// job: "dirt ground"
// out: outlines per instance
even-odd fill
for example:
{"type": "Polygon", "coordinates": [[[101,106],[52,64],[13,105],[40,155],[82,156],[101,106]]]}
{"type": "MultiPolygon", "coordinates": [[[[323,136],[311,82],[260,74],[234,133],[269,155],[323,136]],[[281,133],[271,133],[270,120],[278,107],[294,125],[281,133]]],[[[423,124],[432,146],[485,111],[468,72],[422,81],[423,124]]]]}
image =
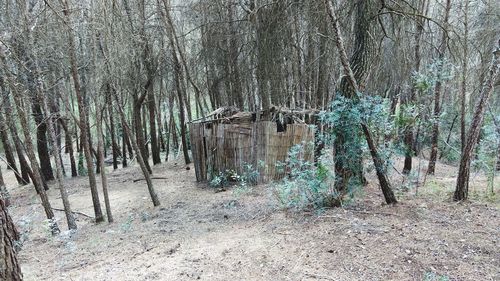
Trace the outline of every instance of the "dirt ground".
{"type": "MultiPolygon", "coordinates": [[[[450,201],[456,168],[438,164],[437,175],[427,179],[426,186],[404,192],[397,191],[401,203],[395,206],[385,206],[375,179],[370,179],[370,183],[358,200],[343,208],[331,209],[316,213],[295,213],[278,210],[269,187],[259,186],[244,194],[231,190],[217,193],[212,189],[195,182],[194,172],[174,163],[168,163],[154,167],[154,175],[167,178],[154,181],[162,206],[156,208],[152,206],[144,181],[134,183],[133,180],[141,177],[140,170],[134,167],[110,172],[109,176],[111,201],[115,222],[96,225],[91,219],[81,214],[77,215],[79,230],[73,234],[67,231],[56,237],[49,235],[42,208],[32,186],[16,187],[11,172],[3,170],[10,188],[13,203],[10,211],[22,234],[22,249],[19,253],[25,280],[295,280],[500,280],[500,217],[498,197],[486,196],[484,179],[480,176],[472,177],[473,198],[471,202],[458,204],[450,201]]],[[[92,216],[93,210],[86,177],[66,180],[73,210],[92,216]]],[[[48,192],[54,208],[62,208],[59,191],[54,187],[48,192]]],[[[62,230],[66,229],[63,212],[55,211],[62,230]]],[[[394,171],[393,184],[400,189],[402,185],[400,176],[394,171]]],[[[497,178],[496,192],[500,192],[497,178]]]]}

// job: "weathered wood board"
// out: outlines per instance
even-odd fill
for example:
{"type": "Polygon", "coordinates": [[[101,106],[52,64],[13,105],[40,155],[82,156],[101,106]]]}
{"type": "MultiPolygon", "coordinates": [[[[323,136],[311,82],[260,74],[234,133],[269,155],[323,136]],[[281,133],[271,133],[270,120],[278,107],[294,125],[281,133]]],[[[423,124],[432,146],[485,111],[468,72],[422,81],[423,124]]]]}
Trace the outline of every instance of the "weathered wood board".
{"type": "MultiPolygon", "coordinates": [[[[190,124],[191,147],[197,180],[202,181],[210,180],[219,173],[232,170],[239,174],[245,173],[245,165],[251,165],[253,169],[259,169],[259,182],[267,182],[280,179],[284,176],[284,172],[277,168],[277,164],[285,161],[291,147],[295,145],[314,141],[314,128],[305,124],[288,124],[284,132],[278,132],[276,123],[271,121],[261,121],[259,122],[245,122],[240,124],[206,123],[194,123],[190,124]]],[[[313,154],[311,150],[303,156],[305,160],[313,161],[313,154]]]]}

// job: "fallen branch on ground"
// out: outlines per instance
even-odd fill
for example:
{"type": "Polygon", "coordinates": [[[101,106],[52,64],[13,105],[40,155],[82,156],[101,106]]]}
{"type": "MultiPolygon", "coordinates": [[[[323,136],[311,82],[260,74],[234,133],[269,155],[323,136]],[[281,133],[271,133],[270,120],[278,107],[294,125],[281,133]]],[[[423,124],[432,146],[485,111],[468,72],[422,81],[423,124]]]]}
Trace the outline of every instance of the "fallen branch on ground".
{"type": "MultiPolygon", "coordinates": [[[[72,213],[81,215],[89,218],[93,219],[95,218],[82,212],[74,211],[72,211],[72,213]]],[[[65,210],[63,209],[56,208],[52,208],[52,210],[65,212],[65,210]]]]}
{"type": "MultiPolygon", "coordinates": [[[[138,179],[134,179],[133,181],[134,183],[137,182],[144,180],[146,180],[144,178],[140,178],[138,179]]],[[[169,178],[163,177],[151,177],[151,179],[167,179],[169,178]]]]}

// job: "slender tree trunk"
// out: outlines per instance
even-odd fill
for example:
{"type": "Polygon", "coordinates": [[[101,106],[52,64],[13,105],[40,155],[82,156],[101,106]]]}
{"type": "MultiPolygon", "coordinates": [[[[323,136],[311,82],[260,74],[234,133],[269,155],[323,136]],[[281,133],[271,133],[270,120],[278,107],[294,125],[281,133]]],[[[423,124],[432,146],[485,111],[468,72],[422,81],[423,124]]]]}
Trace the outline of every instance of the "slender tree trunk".
{"type": "MultiPolygon", "coordinates": [[[[378,179],[387,204],[394,204],[398,202],[393,192],[384,167],[383,162],[373,141],[373,138],[366,124],[361,124],[366,140],[370,149],[370,151],[375,167],[378,179]]],[[[335,40],[345,74],[348,78],[352,88],[356,93],[360,93],[360,89],[354,75],[354,73],[349,63],[340,31],[338,20],[333,6],[330,0],[325,0],[327,11],[331,21],[335,36],[335,40]]]]}
{"type": "MultiPolygon", "coordinates": [[[[432,175],[435,173],[435,169],[438,153],[439,128],[441,109],[441,95],[443,84],[442,78],[440,77],[442,71],[446,52],[448,45],[448,30],[443,30],[438,56],[438,76],[434,91],[434,112],[433,116],[432,139],[432,145],[427,174],[432,175]]],[[[443,23],[446,29],[448,27],[449,14],[451,7],[451,0],[447,0],[444,15],[444,19],[443,23]]]]}
{"type": "MultiPolygon", "coordinates": [[[[86,160],[87,169],[95,216],[96,223],[104,221],[99,199],[93,163],[92,151],[89,138],[89,130],[87,121],[88,119],[87,113],[88,109],[86,105],[84,94],[81,90],[76,57],[76,53],[72,29],[68,28],[67,32],[68,32],[69,53],[71,68],[71,74],[73,79],[75,92],[77,97],[77,101],[79,110],[79,122],[81,133],[81,139],[86,160]]],[[[64,0],[64,8],[63,12],[65,17],[65,21],[66,25],[70,24],[69,15],[69,0],[64,0]]]]}
{"type": "Polygon", "coordinates": [[[125,128],[123,127],[126,127],[122,125],[122,168],[126,168],[128,166],[127,159],[127,144],[126,146],[127,140],[127,136],[125,128]]]}
{"type": "Polygon", "coordinates": [[[467,82],[468,60],[469,60],[468,55],[468,31],[469,27],[468,20],[469,0],[465,0],[464,13],[463,17],[464,23],[464,37],[463,41],[464,51],[462,63],[462,75],[460,100],[461,104],[460,111],[461,120],[460,125],[460,130],[461,148],[463,152],[466,142],[466,109],[467,87],[467,82]]]}
{"type": "Polygon", "coordinates": [[[2,200],[2,198],[5,202],[5,206],[7,207],[10,206],[10,196],[6,187],[3,176],[2,171],[0,166],[0,200],[2,200]]]}
{"type": "MultiPolygon", "coordinates": [[[[355,3],[356,7],[356,16],[354,28],[355,38],[355,46],[347,66],[351,67],[353,74],[359,88],[355,89],[351,84],[347,76],[343,77],[340,84],[340,94],[357,102],[358,96],[361,92],[368,77],[370,69],[369,68],[374,55],[374,42],[370,33],[371,29],[370,17],[376,12],[374,1],[359,0],[355,3]]],[[[335,167],[336,177],[335,188],[340,191],[344,192],[348,192],[348,187],[352,181],[362,184],[366,183],[363,173],[363,165],[361,141],[349,131],[353,128],[343,128],[336,137],[334,146],[337,154],[335,161],[335,167]],[[351,146],[350,148],[357,157],[354,159],[348,159],[352,156],[344,154],[344,149],[347,144],[351,146]]]]}
{"type": "MultiPolygon", "coordinates": [[[[140,151],[140,149],[136,141],[131,137],[131,142],[134,150],[136,154],[137,160],[139,164],[145,178],[150,196],[155,207],[160,205],[160,202],[153,185],[151,178],[150,172],[147,167],[140,151]]],[[[119,104],[120,104],[118,97],[115,92],[115,99],[117,103],[118,111],[120,115],[123,127],[127,135],[131,135],[131,131],[129,127],[126,122],[127,122],[123,110],[119,104]]]]}
{"type": "Polygon", "coordinates": [[[151,136],[151,152],[153,164],[156,165],[161,163],[160,152],[160,148],[158,142],[157,130],[156,123],[156,105],[154,91],[152,82],[148,90],[148,101],[147,101],[149,112],[150,138],[151,136]]]}
{"type": "Polygon", "coordinates": [[[493,58],[481,92],[469,130],[467,135],[466,144],[462,152],[455,193],[454,194],[454,201],[460,201],[467,200],[468,196],[470,169],[471,158],[476,145],[477,145],[484,117],[484,113],[487,102],[493,91],[494,84],[500,68],[500,40],[496,43],[498,44],[493,54],[493,58]]]}
{"type": "MultiPolygon", "coordinates": [[[[153,172],[149,164],[148,159],[148,154],[146,145],[145,141],[145,137],[143,128],[141,111],[142,105],[142,101],[138,101],[135,97],[134,99],[133,114],[133,121],[135,132],[135,137],[136,135],[135,141],[140,149],[139,152],[143,155],[141,155],[144,160],[146,167],[150,174],[153,172]]],[[[136,155],[137,157],[137,150],[136,155]]],[[[133,140],[132,141],[133,144],[133,140]]]]}
{"type": "MultiPolygon", "coordinates": [[[[49,150],[49,143],[47,137],[47,123],[44,121],[45,117],[42,111],[41,106],[34,96],[33,101],[33,113],[36,124],[36,128],[37,136],[36,140],[37,142],[37,147],[38,157],[41,163],[45,163],[41,167],[42,176],[45,181],[50,181],[54,180],[54,176],[53,171],[51,164],[49,150]]],[[[34,69],[30,71],[35,71],[34,69]]]]}
{"type": "Polygon", "coordinates": [[[8,129],[3,116],[3,113],[0,112],[0,136],[4,150],[7,163],[8,166],[7,169],[11,169],[14,173],[18,184],[23,185],[27,184],[19,173],[16,163],[14,154],[12,146],[11,146],[8,134],[8,129]]]}
{"type": "Polygon", "coordinates": [[[4,201],[0,195],[0,280],[7,281],[21,281],[23,278],[20,266],[17,258],[17,254],[15,248],[15,241],[19,239],[19,234],[17,230],[13,221],[8,212],[7,207],[4,201]]]}
{"type": "Polygon", "coordinates": [[[17,129],[13,120],[12,115],[11,108],[10,99],[8,96],[4,98],[6,123],[8,125],[11,137],[12,137],[20,165],[21,175],[24,184],[30,184],[30,178],[34,178],[31,169],[29,168],[29,164],[25,157],[17,129]]]}
{"type": "MultiPolygon", "coordinates": [[[[403,170],[403,174],[410,174],[412,167],[412,159],[415,154],[415,149],[414,151],[415,144],[414,131],[415,129],[413,124],[408,124],[404,131],[405,157],[404,165],[403,170]]],[[[414,53],[414,57],[415,63],[414,72],[418,73],[420,71],[421,63],[421,39],[423,32],[424,27],[424,23],[422,18],[418,18],[415,22],[416,26],[416,31],[414,36],[415,44],[414,53]]],[[[404,106],[408,106],[415,102],[417,93],[417,89],[414,85],[411,90],[402,100],[404,106]]],[[[422,0],[419,7],[419,12],[425,14],[426,0],[422,0]]]]}
{"type": "Polygon", "coordinates": [[[107,99],[107,110],[110,128],[111,143],[112,149],[113,164],[113,168],[114,170],[118,169],[118,158],[120,155],[120,150],[118,144],[117,144],[115,128],[114,116],[113,107],[113,100],[111,91],[112,91],[111,87],[108,83],[107,88],[108,88],[107,99]]]}
{"type": "MultiPolygon", "coordinates": [[[[31,169],[33,176],[33,182],[35,186],[40,197],[45,213],[47,217],[50,221],[50,229],[54,235],[60,232],[52,210],[50,202],[44,188],[44,182],[40,170],[37,159],[35,154],[27,119],[25,111],[25,107],[22,102],[20,94],[16,92],[13,94],[20,123],[24,136],[24,143],[26,150],[27,155],[31,163],[31,169]]],[[[7,65],[4,62],[3,66],[7,65]]]]}
{"type": "Polygon", "coordinates": [[[183,91],[182,91],[180,75],[181,67],[176,57],[175,51],[173,51],[174,63],[175,70],[174,72],[177,96],[178,97],[179,113],[179,119],[181,131],[181,137],[182,147],[185,163],[186,165],[191,163],[188,151],[187,142],[187,136],[185,120],[184,105],[183,91]]]}
{"type": "Polygon", "coordinates": [[[74,151],[71,131],[66,122],[66,121],[61,118],[60,117],[59,121],[65,133],[65,148],[68,152],[70,160],[71,172],[72,177],[77,177],[78,175],[77,171],[77,167],[74,155],[74,151]]]}
{"type": "Polygon", "coordinates": [[[106,173],[105,165],[104,160],[104,139],[103,134],[102,123],[104,122],[103,113],[107,107],[105,104],[102,108],[96,98],[97,123],[96,121],[97,128],[98,144],[97,150],[98,148],[98,161],[100,162],[100,166],[102,167],[100,175],[101,175],[101,181],[106,211],[108,222],[111,223],[113,222],[113,218],[111,209],[109,196],[108,189],[108,181],[106,173]]]}
{"type": "MultiPolygon", "coordinates": [[[[73,215],[70,204],[66,187],[64,184],[63,168],[63,164],[61,160],[60,153],[60,146],[58,145],[53,118],[49,116],[45,121],[52,143],[52,153],[56,166],[56,182],[60,192],[66,218],[67,220],[69,230],[76,230],[77,226],[74,215],[73,215]]],[[[38,67],[36,67],[36,73],[38,81],[37,93],[38,99],[44,110],[46,115],[50,114],[50,110],[47,103],[44,93],[43,89],[39,89],[43,84],[39,77],[38,67]]]]}

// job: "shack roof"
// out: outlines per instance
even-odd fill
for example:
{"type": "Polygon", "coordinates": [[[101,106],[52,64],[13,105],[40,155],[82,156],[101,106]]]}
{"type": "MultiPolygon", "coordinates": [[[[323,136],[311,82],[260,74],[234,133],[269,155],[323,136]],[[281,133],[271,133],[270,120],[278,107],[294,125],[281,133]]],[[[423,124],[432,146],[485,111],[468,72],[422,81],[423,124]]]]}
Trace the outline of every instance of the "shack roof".
{"type": "Polygon", "coordinates": [[[192,121],[189,123],[247,123],[256,122],[257,118],[261,121],[273,121],[279,118],[290,118],[299,123],[305,123],[302,117],[307,116],[316,115],[321,111],[314,109],[291,109],[284,107],[273,106],[267,110],[259,110],[259,116],[257,116],[257,112],[247,111],[240,111],[237,107],[231,106],[218,108],[204,117],[192,121]]]}

